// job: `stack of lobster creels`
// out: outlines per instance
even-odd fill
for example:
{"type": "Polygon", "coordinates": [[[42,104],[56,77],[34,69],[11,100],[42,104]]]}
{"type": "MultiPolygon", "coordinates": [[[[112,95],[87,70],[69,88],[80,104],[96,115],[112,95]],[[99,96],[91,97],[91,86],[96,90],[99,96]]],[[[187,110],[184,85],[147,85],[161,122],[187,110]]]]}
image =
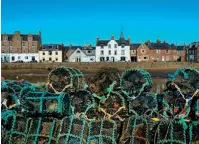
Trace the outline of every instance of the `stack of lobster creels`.
{"type": "Polygon", "coordinates": [[[67,67],[57,67],[49,73],[48,80],[45,85],[37,86],[25,81],[21,81],[3,80],[1,83],[2,107],[1,114],[1,136],[3,144],[96,144],[157,144],[161,143],[170,144],[194,144],[199,143],[199,70],[190,67],[177,69],[174,74],[170,74],[164,91],[159,94],[152,92],[153,83],[150,75],[147,71],[140,69],[129,69],[120,74],[120,71],[115,68],[103,68],[92,78],[86,81],[81,71],[75,68],[67,67]]]}

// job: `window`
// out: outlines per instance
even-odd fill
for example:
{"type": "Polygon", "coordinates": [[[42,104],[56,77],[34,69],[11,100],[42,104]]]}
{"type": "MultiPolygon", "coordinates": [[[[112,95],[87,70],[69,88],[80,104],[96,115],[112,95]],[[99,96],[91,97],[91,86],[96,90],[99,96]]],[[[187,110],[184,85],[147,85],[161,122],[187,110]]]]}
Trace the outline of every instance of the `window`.
{"type": "Polygon", "coordinates": [[[102,49],[101,54],[102,55],[104,55],[104,51],[102,49]]]}
{"type": "Polygon", "coordinates": [[[166,56],[166,61],[169,61],[169,56],[166,56]]]}
{"type": "Polygon", "coordinates": [[[35,45],[34,41],[33,43],[32,41],[32,47],[36,46],[35,45]]]}
{"type": "Polygon", "coordinates": [[[109,55],[111,55],[111,50],[109,50],[109,55]]]}
{"type": "Polygon", "coordinates": [[[121,52],[121,55],[125,55],[125,51],[123,49],[121,52]]]}
{"type": "Polygon", "coordinates": [[[125,57],[121,57],[121,61],[126,61],[126,58],[125,57]]]}
{"type": "Polygon", "coordinates": [[[22,57],[18,56],[18,60],[22,59],[20,58],[22,57]]]}
{"type": "Polygon", "coordinates": [[[12,55],[12,61],[16,60],[15,59],[14,55],[13,57],[12,55]]]}
{"type": "Polygon", "coordinates": [[[20,37],[17,37],[17,40],[20,40],[20,37]]]}
{"type": "Polygon", "coordinates": [[[110,45],[109,43],[108,48],[111,48],[111,44],[110,45]]]}
{"type": "Polygon", "coordinates": [[[100,57],[100,61],[104,61],[104,57],[100,57]]]}
{"type": "Polygon", "coordinates": [[[49,58],[49,61],[53,60],[51,59],[53,58],[49,58]]]}
{"type": "Polygon", "coordinates": [[[88,54],[92,53],[89,49],[87,52],[88,54]]]}
{"type": "Polygon", "coordinates": [[[4,37],[4,40],[7,40],[7,37],[4,37]]]}
{"type": "Polygon", "coordinates": [[[45,58],[43,58],[43,61],[45,61],[45,58]]]}
{"type": "Polygon", "coordinates": [[[124,44],[123,43],[121,47],[124,48],[124,44]]]}
{"type": "Polygon", "coordinates": [[[43,52],[43,55],[45,55],[45,52],[43,52]]]}
{"type": "Polygon", "coordinates": [[[22,42],[22,46],[24,47],[25,46],[25,42],[22,42]]]}
{"type": "Polygon", "coordinates": [[[5,42],[2,42],[2,46],[5,46],[4,43],[5,42]]]}
{"type": "Polygon", "coordinates": [[[114,44],[114,48],[117,48],[117,44],[114,44]]]}
{"type": "Polygon", "coordinates": [[[80,53],[79,49],[76,53],[80,53]]]}
{"type": "Polygon", "coordinates": [[[9,42],[9,45],[12,46],[12,42],[9,42]]]}
{"type": "Polygon", "coordinates": [[[51,55],[52,55],[52,51],[49,51],[48,54],[51,55]]]}
{"type": "Polygon", "coordinates": [[[25,59],[28,59],[28,56],[25,56],[25,59]]]}
{"type": "Polygon", "coordinates": [[[114,54],[117,55],[117,51],[115,49],[114,54]]]}
{"type": "Polygon", "coordinates": [[[166,50],[166,53],[169,53],[169,50],[166,50]]]}
{"type": "Polygon", "coordinates": [[[143,48],[142,50],[142,54],[144,54],[146,52],[143,48]]]}
{"type": "Polygon", "coordinates": [[[143,59],[146,60],[149,58],[146,56],[145,55],[143,59]]]}
{"type": "Polygon", "coordinates": [[[109,57],[106,57],[106,61],[109,61],[109,57]]]}
{"type": "Polygon", "coordinates": [[[56,61],[58,61],[58,58],[56,58],[56,61]]]}
{"type": "Polygon", "coordinates": [[[156,50],[156,53],[160,53],[160,50],[156,50]]]}
{"type": "Polygon", "coordinates": [[[55,55],[58,55],[58,52],[56,50],[55,55]]]}
{"type": "Polygon", "coordinates": [[[104,48],[104,45],[101,45],[101,48],[104,48]]]}

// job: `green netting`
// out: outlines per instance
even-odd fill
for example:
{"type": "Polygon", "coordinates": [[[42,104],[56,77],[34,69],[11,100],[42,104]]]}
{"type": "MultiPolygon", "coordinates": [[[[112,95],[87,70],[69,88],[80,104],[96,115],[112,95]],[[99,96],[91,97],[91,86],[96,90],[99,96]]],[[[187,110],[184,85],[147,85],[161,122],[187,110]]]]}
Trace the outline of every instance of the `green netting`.
{"type": "Polygon", "coordinates": [[[131,116],[131,117],[126,119],[123,123],[124,127],[123,125],[122,135],[120,139],[121,144],[127,144],[125,143],[132,144],[150,144],[149,135],[148,131],[149,131],[147,119],[145,117],[135,116],[131,116]]]}
{"type": "Polygon", "coordinates": [[[170,79],[167,83],[167,88],[160,94],[156,94],[151,91],[152,83],[151,77],[149,73],[143,70],[135,69],[128,70],[124,72],[120,80],[120,84],[121,90],[118,86],[118,70],[107,69],[97,75],[103,75],[100,78],[106,77],[107,81],[106,80],[100,84],[98,80],[94,85],[99,89],[95,91],[91,90],[87,91],[83,75],[79,70],[72,68],[58,67],[49,74],[47,88],[34,86],[27,82],[23,81],[16,81],[6,80],[1,82],[3,98],[2,105],[5,105],[1,112],[2,130],[2,143],[9,144],[17,143],[15,144],[26,143],[24,144],[37,143],[61,144],[64,143],[87,144],[134,143],[138,144],[153,143],[175,143],[179,144],[190,143],[199,143],[198,131],[199,125],[198,119],[199,107],[198,70],[191,68],[178,69],[173,75],[169,75],[170,79]],[[106,81],[108,85],[104,85],[106,81]]]}
{"type": "Polygon", "coordinates": [[[146,91],[150,91],[150,90],[152,87],[152,82],[150,74],[147,71],[139,69],[128,69],[130,70],[126,70],[122,75],[120,80],[120,84],[121,90],[127,93],[129,99],[135,99],[139,96],[140,96],[142,92],[146,91]]]}
{"type": "Polygon", "coordinates": [[[189,125],[189,137],[191,143],[192,141],[192,144],[196,144],[199,143],[199,121],[192,121],[189,125]]]}
{"type": "Polygon", "coordinates": [[[115,121],[105,120],[107,119],[102,119],[98,121],[90,121],[88,125],[89,127],[89,131],[87,140],[87,144],[115,144],[116,142],[116,138],[117,126],[115,121]]]}
{"type": "Polygon", "coordinates": [[[41,116],[39,115],[46,116],[55,116],[55,117],[59,116],[63,116],[71,114],[70,109],[70,105],[69,94],[67,93],[63,93],[57,94],[44,91],[37,91],[39,92],[32,91],[28,91],[25,96],[26,97],[23,97],[21,101],[22,103],[25,107],[23,107],[24,109],[23,113],[30,116],[30,115],[41,116]]]}
{"type": "Polygon", "coordinates": [[[75,68],[67,67],[57,67],[49,73],[47,85],[47,89],[51,91],[56,93],[65,92],[69,90],[77,90],[84,89],[85,87],[84,75],[83,75],[81,71],[75,68]]]}
{"type": "Polygon", "coordinates": [[[172,120],[170,120],[161,122],[160,123],[157,128],[157,142],[155,143],[159,144],[162,143],[166,144],[164,143],[171,144],[185,144],[187,142],[186,139],[186,134],[185,130],[183,126],[184,125],[176,121],[172,120]]]}

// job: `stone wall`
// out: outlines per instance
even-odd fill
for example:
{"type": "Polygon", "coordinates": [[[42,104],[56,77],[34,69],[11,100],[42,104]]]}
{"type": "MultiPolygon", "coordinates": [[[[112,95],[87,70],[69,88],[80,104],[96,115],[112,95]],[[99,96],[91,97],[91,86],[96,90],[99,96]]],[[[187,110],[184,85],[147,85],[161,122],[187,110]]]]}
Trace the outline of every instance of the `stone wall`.
{"type": "Polygon", "coordinates": [[[106,62],[84,63],[70,63],[65,62],[61,63],[3,63],[1,64],[1,68],[2,70],[21,69],[47,69],[51,68],[50,69],[54,68],[58,66],[73,67],[77,68],[84,71],[93,71],[98,70],[103,67],[115,67],[121,70],[123,70],[131,68],[151,69],[174,69],[191,66],[196,68],[199,69],[199,63],[178,62],[165,62],[167,63],[161,62],[141,62],[137,63],[127,62],[128,63],[123,62],[111,63],[112,62],[104,63],[106,62]]]}

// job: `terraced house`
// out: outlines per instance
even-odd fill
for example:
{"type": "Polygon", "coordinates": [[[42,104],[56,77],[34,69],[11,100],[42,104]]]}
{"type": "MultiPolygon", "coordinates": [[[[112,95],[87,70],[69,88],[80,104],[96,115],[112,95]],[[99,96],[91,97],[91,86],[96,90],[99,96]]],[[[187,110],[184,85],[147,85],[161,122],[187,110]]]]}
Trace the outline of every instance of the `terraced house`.
{"type": "Polygon", "coordinates": [[[38,51],[40,49],[42,42],[41,36],[41,32],[39,30],[38,34],[22,34],[18,31],[17,31],[13,34],[1,34],[1,58],[2,62],[8,62],[25,61],[23,62],[37,61],[39,60],[38,51]]]}
{"type": "Polygon", "coordinates": [[[66,56],[67,56],[69,62],[95,62],[95,47],[93,47],[90,45],[86,45],[82,47],[83,46],[74,46],[70,45],[69,47],[65,47],[67,50],[66,56]]]}
{"type": "MultiPolygon", "coordinates": [[[[131,58],[131,62],[146,62],[153,61],[151,62],[162,61],[176,61],[180,60],[180,61],[184,59],[184,51],[179,53],[178,54],[177,47],[173,44],[171,44],[171,45],[165,42],[161,43],[159,40],[155,43],[152,43],[148,41],[148,42],[137,44],[131,44],[131,53],[130,51],[131,58]]],[[[181,47],[179,47],[180,49],[181,51],[181,47]]],[[[183,48],[182,50],[184,50],[183,48]]]]}
{"type": "Polygon", "coordinates": [[[193,44],[192,42],[186,50],[186,61],[191,62],[199,62],[199,42],[193,42],[193,44]]]}
{"type": "Polygon", "coordinates": [[[113,34],[110,40],[99,40],[98,36],[96,42],[96,52],[95,50],[96,60],[97,62],[102,61],[110,62],[125,61],[130,61],[130,36],[127,41],[124,37],[123,32],[121,32],[120,36],[121,37],[117,40],[116,41],[113,34]]]}
{"type": "Polygon", "coordinates": [[[39,53],[39,58],[40,62],[63,62],[65,58],[65,49],[63,44],[44,44],[40,50],[39,53]]]}

